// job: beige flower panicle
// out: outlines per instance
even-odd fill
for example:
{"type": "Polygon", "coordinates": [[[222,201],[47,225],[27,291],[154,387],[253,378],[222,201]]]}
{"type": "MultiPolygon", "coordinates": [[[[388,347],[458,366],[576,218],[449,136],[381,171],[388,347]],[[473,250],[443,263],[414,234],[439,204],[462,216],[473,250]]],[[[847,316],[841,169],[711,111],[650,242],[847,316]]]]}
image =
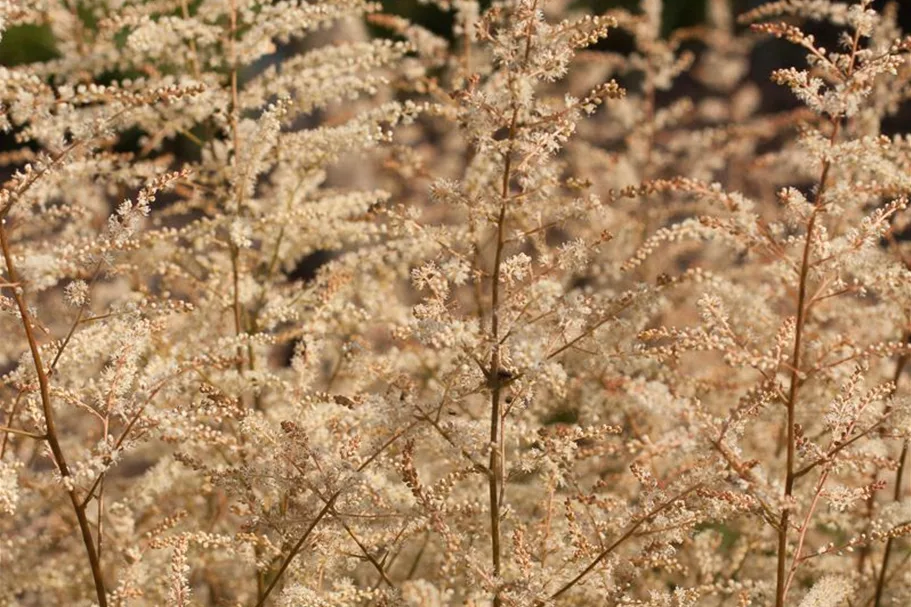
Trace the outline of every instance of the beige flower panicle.
{"type": "Polygon", "coordinates": [[[379,607],[385,605],[532,607],[602,604],[663,607],[897,605],[911,602],[905,559],[911,528],[908,483],[911,256],[908,245],[911,150],[904,118],[911,85],[911,39],[901,31],[905,4],[847,0],[774,0],[739,15],[734,1],[706,0],[705,22],[679,27],[676,3],[643,0],[614,7],[564,0],[429,0],[420,10],[363,0],[0,1],[0,433],[0,605],[379,607]],[[755,67],[777,44],[805,57],[762,78],[755,67]]]}

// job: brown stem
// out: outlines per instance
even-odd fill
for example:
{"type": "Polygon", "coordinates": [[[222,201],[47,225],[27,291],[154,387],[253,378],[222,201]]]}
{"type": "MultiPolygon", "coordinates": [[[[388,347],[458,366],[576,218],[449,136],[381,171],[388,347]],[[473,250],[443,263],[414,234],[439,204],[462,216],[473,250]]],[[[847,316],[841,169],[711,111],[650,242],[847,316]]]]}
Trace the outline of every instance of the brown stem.
{"type": "MultiPolygon", "coordinates": [[[[81,323],[90,301],[87,295],[80,307],[74,320],[66,336],[57,351],[48,368],[49,375],[53,373],[62,356],[64,351],[68,346],[78,327],[81,323]]],[[[88,287],[90,292],[100,274],[104,258],[100,258],[96,264],[89,282],[88,287]]]]}
{"type": "Polygon", "coordinates": [[[576,585],[618,547],[633,536],[639,527],[651,520],[656,516],[701,487],[698,483],[660,504],[647,513],[634,523],[616,540],[602,551],[590,564],[571,580],[550,596],[550,600],[555,600],[576,585]]]}
{"type": "MultiPolygon", "coordinates": [[[[498,238],[492,282],[492,340],[494,344],[492,350],[489,379],[491,383],[491,404],[489,445],[490,451],[488,466],[492,560],[494,575],[499,577],[501,566],[501,554],[499,521],[500,517],[500,494],[502,482],[502,470],[500,464],[500,451],[501,391],[502,383],[500,379],[501,368],[499,336],[499,284],[506,208],[504,202],[501,207],[498,220],[498,238]]],[[[494,597],[494,606],[500,605],[499,596],[494,597]]],[[[506,175],[509,171],[509,162],[507,158],[506,175]]]]}
{"type": "MultiPolygon", "coordinates": [[[[878,578],[877,583],[874,602],[874,607],[880,607],[887,580],[888,580],[887,574],[892,548],[894,541],[894,537],[890,536],[887,540],[884,550],[883,561],[878,578]]],[[[903,442],[902,449],[899,459],[899,466],[896,474],[896,478],[893,496],[895,502],[901,501],[903,489],[903,481],[907,464],[909,448],[909,442],[906,438],[903,442]]]]}
{"type": "MultiPolygon", "coordinates": [[[[230,0],[230,29],[228,35],[228,57],[231,68],[230,77],[230,83],[231,105],[229,119],[232,137],[233,149],[232,164],[235,175],[238,171],[240,163],[239,107],[238,84],[238,75],[235,38],[237,29],[237,9],[236,0],[230,0]]],[[[232,274],[232,308],[235,333],[238,337],[244,332],[242,324],[242,312],[239,297],[239,262],[240,252],[238,247],[232,243],[230,247],[230,251],[232,274]]],[[[244,360],[243,347],[238,343],[236,369],[240,375],[244,375],[244,360]]],[[[237,198],[238,206],[240,202],[240,188],[238,188],[237,198]]]]}
{"type": "Polygon", "coordinates": [[[38,440],[44,440],[47,435],[34,433],[23,430],[5,426],[0,426],[0,432],[22,436],[32,438],[38,440]]]}
{"type": "MultiPolygon", "coordinates": [[[[880,607],[885,588],[889,579],[888,569],[894,538],[890,536],[887,540],[884,549],[883,560],[877,580],[874,601],[874,607],[880,607]]],[[[903,442],[896,474],[893,497],[893,501],[897,502],[901,501],[902,495],[904,474],[907,463],[909,446],[909,442],[906,438],[903,442]]],[[[903,354],[898,358],[893,378],[893,396],[897,391],[899,381],[909,360],[908,354],[903,354]]],[[[907,331],[904,337],[906,343],[911,337],[907,331]]],[[[872,501],[869,508],[872,512],[872,501]]],[[[861,560],[860,567],[864,564],[861,560]]]]}
{"type": "Polygon", "coordinates": [[[424,534],[424,539],[405,577],[405,580],[411,580],[415,574],[422,558],[429,543],[430,537],[430,533],[428,532],[424,534]]]}
{"type": "MultiPolygon", "coordinates": [[[[813,210],[808,225],[800,272],[795,340],[787,408],[787,463],[784,494],[785,502],[778,531],[778,552],[776,594],[776,607],[783,607],[787,591],[786,584],[787,569],[788,527],[790,512],[789,501],[792,495],[795,478],[794,469],[796,439],[795,432],[795,413],[799,386],[801,382],[800,373],[802,333],[806,321],[807,303],[807,278],[810,266],[810,258],[815,223],[821,209],[832,161],[825,159],[823,163],[813,210]]],[[[850,80],[854,70],[860,39],[860,31],[856,30],[854,35],[848,67],[845,72],[845,80],[850,80]]],[[[832,120],[833,129],[829,141],[832,146],[837,140],[841,125],[841,116],[834,116],[832,120]]]]}
{"type": "MultiPolygon", "coordinates": [[[[177,377],[183,374],[186,370],[180,370],[174,375],[161,381],[149,395],[146,399],[142,406],[138,408],[114,444],[113,451],[119,450],[149,404],[170,379],[177,377]]],[[[81,503],[81,507],[85,508],[94,496],[96,490],[103,480],[104,474],[103,470],[95,479],[90,488],[85,495],[81,503]]]]}
{"type": "Polygon", "coordinates": [[[620,302],[618,308],[600,318],[581,331],[580,334],[573,338],[563,345],[548,353],[544,359],[548,360],[561,354],[565,351],[575,346],[580,341],[591,335],[601,327],[611,321],[616,319],[618,314],[628,308],[634,303],[638,302],[637,298],[630,296],[620,302]]]}
{"type": "MultiPolygon", "coordinates": [[[[14,423],[19,409],[19,406],[22,401],[22,397],[26,390],[24,387],[18,390],[17,395],[9,412],[6,417],[6,423],[9,427],[14,423]]],[[[9,441],[9,433],[4,432],[3,435],[2,442],[0,442],[0,460],[2,460],[5,454],[9,441]]]]}
{"type": "Polygon", "coordinates": [[[824,487],[830,473],[830,469],[826,469],[819,478],[811,504],[798,531],[798,539],[794,557],[790,566],[784,588],[784,594],[786,595],[792,583],[797,571],[798,566],[802,559],[802,552],[812,517],[815,512],[823,493],[824,487]]]}
{"type": "Polygon", "coordinates": [[[793,473],[793,476],[795,480],[805,475],[820,465],[829,462],[840,452],[860,439],[868,435],[883,424],[888,417],[888,411],[882,418],[863,431],[855,435],[849,439],[839,443],[822,456],[793,473]]]}
{"type": "Polygon", "coordinates": [[[800,381],[800,367],[802,351],[802,341],[806,310],[805,305],[807,276],[815,222],[818,214],[815,208],[807,227],[806,241],[804,246],[802,266],[800,274],[795,335],[789,391],[787,403],[786,440],[787,451],[786,460],[786,472],[784,494],[785,502],[781,515],[778,531],[776,602],[776,607],[784,607],[787,551],[788,543],[787,538],[790,513],[790,506],[788,502],[792,495],[795,478],[794,469],[796,441],[795,426],[796,406],[800,381]]]}
{"type": "Polygon", "coordinates": [[[236,169],[239,163],[239,141],[238,118],[239,107],[238,100],[238,82],[236,48],[235,38],[237,30],[237,4],[236,0],[230,0],[230,29],[228,39],[228,47],[229,61],[231,68],[230,80],[231,94],[231,109],[229,118],[232,132],[234,152],[233,157],[234,168],[236,169]]]}
{"type": "Polygon", "coordinates": [[[391,588],[395,588],[395,585],[389,578],[382,563],[381,563],[371,554],[369,550],[355,534],[348,524],[343,520],[342,516],[333,507],[331,511],[336,520],[338,521],[349,536],[356,544],[366,560],[374,567],[379,574],[381,581],[391,588]]]}
{"type": "MultiPolygon", "coordinates": [[[[787,502],[791,499],[796,478],[794,469],[795,461],[796,439],[795,427],[796,421],[796,409],[799,387],[801,383],[800,372],[802,353],[802,344],[807,308],[807,285],[815,226],[822,204],[831,162],[824,161],[814,208],[808,221],[799,278],[794,347],[791,363],[790,381],[787,404],[786,448],[787,446],[784,498],[785,503],[782,511],[778,529],[776,607],[783,607],[786,593],[788,533],[790,506],[787,502]]],[[[834,142],[838,134],[840,121],[835,120],[831,141],[834,142]]]]}
{"type": "MultiPolygon", "coordinates": [[[[58,439],[54,414],[51,402],[48,377],[41,356],[40,350],[33,331],[31,318],[24,296],[24,287],[13,288],[13,296],[19,311],[38,379],[40,396],[46,428],[46,438],[54,460],[65,483],[71,475],[58,439]]],[[[87,516],[74,487],[67,489],[78,522],[88,558],[100,607],[107,607],[106,592],[100,563],[87,516]]],[[[10,282],[20,282],[10,250],[5,226],[0,221],[0,242],[8,276],[10,282]]]]}
{"type": "Polygon", "coordinates": [[[256,603],[256,607],[262,607],[265,603],[268,597],[294,558],[300,551],[311,533],[331,509],[341,492],[335,492],[327,501],[324,506],[310,524],[300,538],[294,545],[270,583],[260,597],[259,601],[256,603]]]}
{"type": "MultiPolygon", "coordinates": [[[[502,257],[505,241],[506,206],[509,193],[512,165],[512,142],[515,136],[518,117],[518,107],[514,107],[509,132],[510,145],[506,155],[501,187],[501,203],[497,221],[497,239],[493,271],[491,278],[491,332],[492,350],[488,378],[491,389],[490,431],[489,440],[490,453],[488,467],[492,561],[494,575],[499,577],[501,569],[500,511],[503,482],[501,443],[501,395],[502,387],[500,350],[501,352],[499,312],[502,257]]],[[[498,591],[493,600],[494,607],[499,607],[501,601],[498,591]]]]}
{"type": "MultiPolygon", "coordinates": [[[[501,402],[501,394],[503,386],[500,354],[501,350],[499,312],[500,298],[501,268],[505,238],[506,208],[509,197],[512,174],[513,146],[517,131],[519,107],[515,100],[508,133],[508,147],[505,160],[500,193],[501,201],[499,214],[497,220],[497,240],[491,284],[492,297],[491,304],[491,329],[492,347],[490,368],[488,378],[491,388],[490,439],[490,454],[488,466],[491,538],[493,574],[498,578],[501,572],[501,545],[500,510],[502,503],[504,484],[502,449],[503,441],[501,402]]],[[[533,20],[529,18],[526,30],[524,65],[528,63],[532,46],[533,20]]],[[[497,589],[493,598],[493,607],[499,607],[502,601],[497,589]]],[[[531,9],[536,11],[536,1],[531,9]]]]}
{"type": "MultiPolygon", "coordinates": [[[[508,137],[510,143],[506,155],[501,186],[501,203],[497,221],[497,238],[493,271],[491,278],[491,333],[492,349],[488,379],[491,390],[491,398],[488,475],[492,560],[494,576],[499,577],[501,570],[501,547],[500,514],[503,474],[501,462],[501,394],[502,388],[500,351],[501,347],[499,331],[500,278],[503,252],[505,241],[506,208],[510,185],[512,165],[512,143],[515,138],[519,109],[516,105],[513,110],[508,137]]],[[[498,590],[493,599],[493,607],[499,607],[501,601],[498,590]]]]}
{"type": "MultiPolygon", "coordinates": [[[[266,589],[261,595],[255,607],[263,607],[271,593],[292,561],[302,549],[308,538],[319,523],[334,507],[335,502],[341,494],[341,490],[337,490],[330,497],[326,499],[325,504],[282,562],[279,569],[266,589]]],[[[390,446],[413,427],[417,422],[410,424],[392,436],[366,460],[358,466],[357,472],[363,471],[374,461],[390,446]]]]}

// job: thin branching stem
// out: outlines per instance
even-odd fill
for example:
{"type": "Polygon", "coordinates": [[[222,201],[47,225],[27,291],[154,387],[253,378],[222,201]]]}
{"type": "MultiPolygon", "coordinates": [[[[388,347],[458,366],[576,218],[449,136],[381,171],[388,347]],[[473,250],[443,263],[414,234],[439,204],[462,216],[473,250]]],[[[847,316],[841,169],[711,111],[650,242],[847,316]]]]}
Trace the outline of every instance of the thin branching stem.
{"type": "Polygon", "coordinates": [[[45,434],[41,434],[29,432],[21,429],[11,428],[13,427],[0,426],[0,432],[22,436],[31,438],[39,440],[44,440],[47,438],[45,434]]]}
{"type": "Polygon", "coordinates": [[[551,601],[557,599],[579,583],[606,558],[611,554],[621,545],[634,536],[639,528],[653,519],[659,514],[665,511],[701,487],[701,484],[692,486],[660,504],[635,521],[613,542],[598,554],[596,558],[577,575],[550,596],[551,601]]]}
{"type": "MultiPolygon", "coordinates": [[[[518,123],[519,107],[514,105],[508,132],[508,142],[501,184],[500,197],[501,201],[496,223],[496,244],[493,271],[491,277],[491,337],[492,347],[489,370],[487,374],[491,389],[488,477],[490,528],[493,575],[498,579],[501,572],[501,549],[500,512],[503,487],[502,448],[502,423],[501,400],[503,384],[501,376],[500,304],[501,271],[505,241],[505,229],[507,218],[507,203],[509,196],[512,174],[513,147],[518,123]]],[[[493,600],[494,607],[501,606],[501,599],[497,590],[493,600]]],[[[527,48],[530,48],[531,33],[529,31],[527,48]]]]}
{"type": "MultiPolygon", "coordinates": [[[[13,297],[19,312],[38,380],[40,397],[46,429],[45,436],[55,462],[65,483],[71,476],[58,436],[50,393],[50,384],[37,341],[33,332],[31,314],[25,301],[24,287],[13,289],[13,297]]],[[[70,485],[67,491],[80,528],[82,539],[85,546],[100,607],[107,607],[107,598],[101,565],[85,508],[77,494],[75,487],[70,485]]],[[[6,267],[8,277],[11,282],[20,282],[10,249],[5,221],[0,219],[0,244],[6,267]]]]}
{"type": "MultiPolygon", "coordinates": [[[[784,607],[787,573],[788,532],[791,509],[790,501],[792,497],[795,480],[796,430],[796,412],[801,376],[800,370],[803,351],[803,338],[807,309],[806,304],[807,286],[815,228],[820,212],[830,163],[826,161],[823,166],[815,206],[808,221],[799,278],[794,346],[792,357],[789,389],[786,405],[786,471],[784,491],[784,503],[778,528],[776,607],[784,607]]],[[[837,124],[832,136],[833,142],[837,134],[837,124]]]]}
{"type": "MultiPolygon", "coordinates": [[[[888,576],[889,564],[891,557],[895,537],[890,535],[887,540],[885,545],[882,564],[878,575],[874,601],[874,607],[880,607],[889,577],[888,576]]],[[[897,502],[901,501],[904,487],[903,483],[907,465],[909,449],[909,440],[905,439],[902,445],[902,449],[899,458],[899,465],[897,470],[893,496],[893,500],[897,502]]]]}
{"type": "MultiPolygon", "coordinates": [[[[788,396],[786,404],[787,413],[786,442],[786,469],[783,506],[778,531],[776,589],[775,607],[784,607],[786,598],[788,573],[787,568],[788,540],[789,525],[792,508],[791,502],[796,479],[795,468],[797,439],[796,434],[796,415],[799,389],[802,383],[801,367],[803,351],[803,340],[808,310],[808,285],[809,271],[812,265],[812,252],[817,222],[824,209],[825,196],[832,162],[827,159],[823,161],[813,208],[807,225],[799,275],[795,332],[788,396]]],[[[853,69],[860,40],[859,30],[855,32],[849,65],[846,71],[846,78],[850,79],[853,69]]],[[[834,145],[838,138],[842,119],[840,115],[832,119],[832,131],[829,141],[830,145],[834,145]]]]}
{"type": "MultiPolygon", "coordinates": [[[[341,494],[342,490],[337,490],[325,500],[324,505],[298,540],[292,547],[287,556],[282,561],[277,571],[269,584],[261,594],[255,607],[262,607],[295,557],[299,554],[311,534],[323,518],[333,510],[335,503],[341,494]]],[[[361,472],[369,466],[388,448],[419,422],[413,422],[395,434],[386,441],[369,457],[359,465],[356,471],[361,472]]]]}

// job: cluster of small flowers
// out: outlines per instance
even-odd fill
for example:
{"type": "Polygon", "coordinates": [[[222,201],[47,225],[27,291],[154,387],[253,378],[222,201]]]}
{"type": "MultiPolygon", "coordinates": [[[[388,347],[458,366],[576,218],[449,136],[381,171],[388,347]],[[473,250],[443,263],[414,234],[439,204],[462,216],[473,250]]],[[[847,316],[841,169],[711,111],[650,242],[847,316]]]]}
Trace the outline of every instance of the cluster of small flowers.
{"type": "Polygon", "coordinates": [[[871,0],[780,0],[735,17],[732,0],[707,0],[705,27],[664,33],[662,0],[593,15],[568,0],[428,0],[454,24],[448,37],[365,0],[123,0],[0,2],[0,33],[22,27],[47,31],[59,53],[49,60],[0,68],[0,126],[14,147],[0,156],[0,605],[493,606],[591,605],[883,605],[911,602],[907,565],[911,401],[904,372],[911,353],[911,253],[908,246],[911,147],[907,137],[882,132],[911,96],[911,38],[901,36],[895,5],[877,12],[871,0]],[[805,52],[806,65],[776,70],[771,81],[790,90],[801,108],[774,115],[762,113],[761,86],[747,77],[754,45],[770,35],[805,52]],[[804,23],[825,20],[840,34],[834,50],[821,47],[804,23]],[[627,50],[610,50],[619,31],[627,50]]]}

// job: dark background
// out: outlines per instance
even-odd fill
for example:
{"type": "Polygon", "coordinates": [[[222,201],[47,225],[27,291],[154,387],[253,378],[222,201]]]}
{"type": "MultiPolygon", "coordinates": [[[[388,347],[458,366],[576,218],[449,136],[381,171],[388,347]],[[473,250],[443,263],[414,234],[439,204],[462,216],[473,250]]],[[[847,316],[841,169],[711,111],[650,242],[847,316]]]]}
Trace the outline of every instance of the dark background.
{"type": "MultiPolygon", "coordinates": [[[[53,41],[46,27],[25,26],[12,28],[4,33],[0,46],[0,64],[7,66],[52,58],[56,53],[53,41]]],[[[386,11],[407,17],[443,36],[448,35],[451,25],[451,17],[434,6],[421,3],[417,0],[382,0],[386,11]]],[[[678,28],[698,25],[705,20],[705,0],[664,0],[663,29],[664,34],[678,28]]],[[[596,13],[618,8],[624,8],[634,12],[638,10],[640,0],[576,0],[576,5],[587,5],[596,13]]],[[[901,19],[905,31],[911,31],[911,2],[899,0],[901,19]]],[[[734,0],[735,14],[739,14],[764,3],[767,0],[734,0]]],[[[888,0],[876,0],[874,8],[882,8],[888,0]]],[[[490,4],[489,0],[481,0],[482,7],[490,4]]]]}
{"type": "MultiPolygon", "coordinates": [[[[762,96],[761,113],[775,113],[795,108],[799,103],[789,90],[770,81],[769,77],[774,70],[785,67],[805,65],[805,52],[789,43],[774,39],[765,39],[758,44],[752,54],[750,72],[746,78],[760,86],[762,96]]],[[[0,65],[11,66],[53,59],[58,53],[48,27],[28,25],[9,28],[0,41],[0,65]]],[[[417,0],[382,0],[384,11],[406,17],[443,37],[450,37],[452,17],[434,6],[421,3],[417,0]]],[[[662,31],[664,36],[677,29],[695,27],[706,22],[706,0],[665,0],[662,18],[662,31]]],[[[671,99],[686,96],[698,98],[705,93],[700,84],[684,73],[674,84],[672,90],[660,93],[658,103],[662,105],[671,99]]],[[[317,268],[331,258],[332,252],[318,251],[302,261],[288,277],[293,280],[306,280],[313,277],[317,268]]],[[[637,13],[641,0],[576,0],[576,6],[589,6],[596,15],[618,7],[637,13]]],[[[810,22],[803,25],[805,31],[814,35],[819,44],[827,48],[837,48],[838,29],[826,24],[810,22]]],[[[896,115],[891,117],[882,125],[885,134],[911,133],[911,103],[906,103],[896,115]]],[[[597,47],[621,53],[633,51],[633,40],[624,32],[614,31],[597,47]]],[[[179,159],[190,160],[199,152],[198,146],[181,137],[165,144],[167,149],[179,159]]],[[[129,131],[121,134],[118,151],[138,151],[139,132],[129,131]]],[[[898,0],[900,22],[904,31],[911,34],[911,0],[898,0]]],[[[768,0],[733,0],[735,16],[763,4],[768,0]]],[[[21,147],[15,140],[13,133],[0,133],[0,153],[21,147]]],[[[0,166],[0,184],[10,176],[15,166],[0,166]]],[[[699,53],[700,42],[686,42],[694,52],[699,53]]],[[[877,0],[873,6],[881,10],[889,0],[877,0]]],[[[118,79],[125,74],[106,74],[104,80],[118,79]]],[[[91,24],[91,16],[84,14],[84,22],[91,24]]],[[[489,6],[490,0],[482,0],[482,7],[489,6]]],[[[379,35],[388,35],[387,31],[376,30],[379,35]]],[[[195,135],[206,138],[202,130],[195,135]]]]}
{"type": "MultiPolygon", "coordinates": [[[[789,91],[770,82],[769,75],[777,68],[804,65],[804,51],[784,41],[771,39],[760,43],[754,51],[749,79],[762,87],[762,112],[776,112],[794,108],[798,102],[789,91]]],[[[10,66],[51,59],[58,53],[48,27],[30,25],[13,27],[6,31],[0,41],[0,65],[10,66]]],[[[431,5],[421,3],[417,0],[382,0],[387,12],[404,16],[442,36],[448,37],[451,31],[452,16],[431,5]]],[[[698,26],[704,22],[706,11],[705,0],[664,0],[662,31],[665,35],[679,28],[698,26]]],[[[589,6],[594,13],[602,13],[611,9],[622,8],[638,13],[640,0],[576,0],[576,6],[589,6]]],[[[819,43],[827,48],[836,48],[838,30],[829,25],[811,22],[804,25],[804,30],[814,35],[819,43]]],[[[622,53],[632,49],[632,41],[621,32],[614,32],[599,47],[622,53]]],[[[684,95],[699,96],[698,86],[684,74],[666,96],[675,98],[684,95]]],[[[887,129],[890,133],[911,131],[911,106],[889,121],[887,129]]],[[[905,32],[911,33],[911,0],[898,0],[900,20],[905,32]]],[[[768,0],[733,0],[735,15],[764,4],[768,0]]],[[[0,152],[9,149],[12,143],[10,136],[0,134],[0,152]]],[[[880,9],[891,0],[876,0],[874,8],[880,9]]],[[[698,52],[699,43],[686,43],[698,52]]],[[[482,7],[489,5],[489,0],[481,0],[482,7]]],[[[85,14],[85,22],[90,23],[92,18],[85,14]]]]}

